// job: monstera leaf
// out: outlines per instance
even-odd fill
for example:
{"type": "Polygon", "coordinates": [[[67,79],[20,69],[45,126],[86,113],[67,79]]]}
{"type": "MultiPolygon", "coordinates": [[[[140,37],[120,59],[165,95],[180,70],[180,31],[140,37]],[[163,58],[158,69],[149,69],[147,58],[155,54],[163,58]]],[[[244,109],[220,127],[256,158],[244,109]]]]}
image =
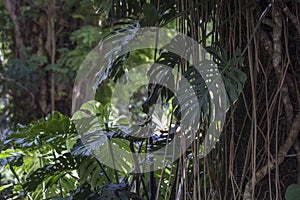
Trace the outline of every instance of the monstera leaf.
{"type": "Polygon", "coordinates": [[[137,21],[136,24],[118,30],[114,30],[114,34],[118,33],[118,36],[107,39],[104,43],[100,43],[99,46],[100,51],[106,52],[104,56],[99,58],[100,62],[100,71],[97,72],[96,77],[97,75],[97,80],[94,86],[94,92],[98,87],[104,80],[109,79],[116,81],[124,74],[126,70],[123,64],[124,60],[129,56],[130,49],[129,42],[135,38],[138,31],[139,25],[137,21]],[[125,34],[121,33],[125,32],[125,34]]]}
{"type": "MultiPolygon", "coordinates": [[[[69,153],[67,153],[63,155],[54,160],[54,164],[50,164],[36,170],[31,173],[26,180],[26,184],[25,182],[24,187],[27,191],[34,191],[36,188],[38,186],[44,182],[46,182],[46,188],[50,187],[54,184],[60,179],[64,177],[64,176],[77,168],[77,163],[78,165],[79,161],[69,153]]],[[[76,185],[73,185],[73,190],[75,186],[76,185]]]]}
{"type": "MultiPolygon", "coordinates": [[[[87,150],[93,155],[101,161],[95,164],[96,167],[99,163],[107,161],[107,162],[111,162],[112,159],[116,161],[114,162],[122,166],[127,164],[127,162],[124,162],[125,156],[124,158],[123,153],[130,152],[129,141],[134,139],[129,133],[128,127],[123,126],[118,124],[115,120],[111,119],[110,115],[109,106],[104,106],[100,103],[96,101],[90,101],[82,105],[81,109],[74,114],[72,119],[74,120],[77,129],[81,139],[82,143],[85,147],[81,147],[78,143],[73,147],[77,147],[72,152],[81,154],[87,150]],[[119,146],[120,152],[115,152],[110,149],[108,145],[119,146]]],[[[84,177],[85,180],[88,177],[84,177]]]]}
{"type": "Polygon", "coordinates": [[[174,114],[178,119],[187,121],[191,119],[195,119],[196,117],[191,115],[198,114],[192,111],[198,110],[203,112],[205,118],[209,113],[209,106],[210,102],[209,95],[209,91],[205,82],[201,75],[197,71],[192,65],[187,70],[185,70],[183,74],[185,78],[185,81],[180,81],[179,84],[178,94],[179,94],[173,102],[174,114]]]}
{"type": "Polygon", "coordinates": [[[221,53],[212,48],[206,48],[207,52],[203,51],[204,56],[195,67],[186,61],[180,56],[175,54],[174,52],[178,52],[186,57],[191,54],[191,44],[177,36],[163,49],[160,50],[160,56],[152,66],[148,74],[151,84],[149,84],[149,95],[143,106],[144,112],[149,113],[149,108],[155,104],[160,97],[164,103],[173,98],[174,113],[178,120],[186,119],[186,120],[195,118],[196,117],[191,115],[196,108],[202,111],[202,118],[210,117],[210,111],[212,103],[210,99],[218,97],[225,103],[220,103],[227,108],[226,110],[237,100],[242,90],[247,77],[244,73],[236,68],[236,65],[241,65],[243,62],[243,58],[239,50],[236,51],[232,60],[228,61],[226,58],[226,53],[223,48],[221,53]],[[179,78],[174,75],[174,70],[181,71],[182,76],[179,80],[177,89],[175,89],[176,81],[179,78]],[[210,54],[216,62],[208,59],[210,54]],[[162,70],[163,66],[168,66],[167,70],[162,70]],[[180,67],[182,63],[185,63],[184,67],[180,67]],[[167,83],[168,89],[163,85],[167,83]],[[177,51],[176,47],[182,49],[177,51]],[[185,112],[185,116],[181,115],[185,112]]]}
{"type": "Polygon", "coordinates": [[[247,78],[246,74],[244,73],[240,70],[236,68],[238,65],[243,66],[244,59],[239,48],[235,51],[232,59],[228,61],[226,57],[227,57],[227,54],[225,49],[221,47],[218,48],[220,48],[220,52],[216,50],[216,48],[211,47],[207,47],[206,49],[208,53],[212,55],[214,59],[214,60],[218,65],[219,70],[222,76],[222,79],[227,92],[229,105],[235,102],[238,98],[243,89],[244,83],[246,82],[247,78]]]}
{"type": "Polygon", "coordinates": [[[52,148],[59,152],[67,149],[66,144],[66,139],[77,133],[76,132],[75,127],[69,118],[57,112],[53,112],[55,113],[48,115],[45,119],[41,119],[37,121],[33,122],[28,126],[20,128],[17,132],[12,134],[8,135],[4,142],[6,144],[10,144],[22,149],[37,149],[43,145],[47,145],[52,148]]]}
{"type": "Polygon", "coordinates": [[[74,143],[70,140],[73,136],[75,139],[77,133],[74,125],[69,118],[55,111],[53,114],[49,114],[45,119],[41,119],[31,123],[27,126],[20,127],[16,132],[9,135],[5,138],[3,142],[14,148],[1,151],[0,164],[3,166],[9,165],[9,168],[14,176],[17,178],[18,182],[15,186],[16,190],[20,191],[19,195],[26,195],[23,191],[30,193],[31,196],[38,199],[44,194],[50,196],[60,193],[65,194],[69,191],[75,189],[75,182],[78,180],[72,174],[74,170],[76,170],[80,161],[80,157],[74,156],[67,152],[74,143]],[[61,186],[61,190],[57,190],[56,184],[59,182],[61,186]],[[44,188],[44,191],[40,191],[44,188]]]}
{"type": "Polygon", "coordinates": [[[78,168],[78,172],[80,179],[81,182],[83,183],[87,182],[90,186],[92,190],[104,184],[106,184],[112,182],[111,178],[112,179],[114,175],[114,171],[110,168],[108,168],[102,165],[96,158],[92,157],[87,157],[83,159],[78,168]]]}
{"type": "MultiPolygon", "coordinates": [[[[174,95],[173,90],[174,92],[175,82],[176,78],[172,70],[176,67],[178,67],[181,61],[181,56],[174,52],[178,52],[178,49],[183,49],[189,52],[191,44],[187,43],[182,37],[178,36],[172,39],[170,43],[165,46],[164,48],[160,49],[160,55],[156,62],[152,65],[148,73],[149,84],[148,89],[149,96],[146,100],[143,105],[143,110],[145,113],[149,113],[149,108],[155,104],[160,97],[163,102],[166,102],[171,99],[174,95]]],[[[179,54],[185,54],[185,52],[180,52],[183,50],[179,50],[179,54]]]]}

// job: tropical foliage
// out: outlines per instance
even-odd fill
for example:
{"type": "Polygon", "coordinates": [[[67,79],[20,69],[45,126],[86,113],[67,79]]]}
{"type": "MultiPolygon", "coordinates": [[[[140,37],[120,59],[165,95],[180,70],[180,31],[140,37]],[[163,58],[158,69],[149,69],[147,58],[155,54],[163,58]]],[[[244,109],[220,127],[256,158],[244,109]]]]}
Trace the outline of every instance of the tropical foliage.
{"type": "MultiPolygon", "coordinates": [[[[45,0],[32,1],[2,0],[0,4],[0,95],[0,131],[1,135],[0,150],[0,199],[201,199],[295,199],[299,196],[300,170],[300,157],[299,136],[300,124],[299,61],[298,57],[300,32],[299,19],[299,1],[266,1],[238,0],[222,1],[172,0],[168,1],[150,0],[73,0],[67,1],[45,0]],[[195,140],[179,158],[155,171],[145,172],[135,157],[124,157],[122,152],[153,152],[160,149],[173,140],[179,129],[184,127],[182,122],[195,118],[192,111],[200,108],[195,140]],[[146,27],[156,27],[173,29],[190,37],[205,49],[205,57],[199,62],[193,53],[195,47],[179,36],[173,37],[164,47],[134,50],[128,45],[137,35],[139,30],[146,27]],[[216,100],[209,90],[211,86],[220,87],[217,81],[221,76],[226,92],[226,121],[214,149],[203,158],[204,147],[200,145],[208,134],[209,126],[213,119],[212,103],[216,100]],[[126,80],[139,81],[128,72],[145,63],[151,63],[146,79],[147,84],[131,95],[128,107],[132,114],[119,116],[118,105],[112,103],[114,91],[119,82],[126,86],[126,80]],[[82,84],[75,79],[78,72],[92,59],[96,59],[103,40],[111,41],[111,50],[101,57],[107,62],[97,63],[85,78],[94,77],[95,82],[91,87],[73,91],[73,84],[82,84]],[[95,91],[95,98],[73,109],[82,99],[72,97],[72,92],[79,92],[83,96],[88,89],[95,91]],[[94,151],[101,148],[102,139],[110,141],[112,145],[118,146],[123,151],[94,151]],[[133,170],[117,170],[98,159],[99,154],[114,163],[133,170]],[[139,137],[142,129],[148,125],[153,128],[143,137],[139,137]],[[174,91],[160,83],[166,80],[174,86],[174,91]],[[192,62],[179,55],[191,55],[192,62]],[[209,78],[199,76],[201,69],[209,78]],[[153,110],[157,102],[161,102],[158,110],[153,110]],[[139,123],[138,127],[131,124],[133,120],[139,123]],[[167,66],[169,70],[164,70],[163,66],[167,66]]],[[[189,137],[181,136],[181,141],[184,145],[189,137]]],[[[150,167],[153,167],[153,160],[149,159],[150,167]]],[[[125,93],[120,93],[121,98],[125,98],[125,93]]]]}

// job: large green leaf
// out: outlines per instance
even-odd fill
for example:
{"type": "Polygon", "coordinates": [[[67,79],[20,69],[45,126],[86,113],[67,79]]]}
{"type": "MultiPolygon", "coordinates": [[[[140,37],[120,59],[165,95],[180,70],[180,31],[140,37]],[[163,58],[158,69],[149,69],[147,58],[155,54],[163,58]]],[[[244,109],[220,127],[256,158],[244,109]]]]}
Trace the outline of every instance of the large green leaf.
{"type": "Polygon", "coordinates": [[[151,83],[149,86],[150,94],[144,104],[143,103],[144,112],[149,113],[149,108],[155,104],[160,97],[163,102],[174,97],[173,105],[175,109],[175,114],[179,119],[183,119],[180,113],[180,109],[186,114],[185,119],[193,119],[190,115],[195,106],[199,106],[200,110],[204,112],[204,116],[209,116],[209,107],[210,102],[209,93],[209,89],[218,88],[218,84],[222,81],[225,87],[228,98],[226,100],[227,104],[226,109],[237,100],[242,90],[247,77],[244,73],[236,68],[237,65],[241,65],[243,62],[243,58],[239,50],[236,51],[233,58],[228,62],[226,58],[226,51],[221,48],[221,53],[212,47],[206,49],[213,57],[216,63],[210,60],[204,59],[199,62],[199,66],[193,66],[188,63],[186,68],[181,68],[184,79],[178,84],[179,88],[176,93],[180,95],[175,97],[174,93],[164,87],[162,83],[167,82],[170,89],[174,91],[173,85],[175,85],[175,78],[171,70],[175,68],[179,71],[178,68],[183,59],[178,55],[177,55],[172,52],[178,52],[178,48],[183,50],[182,55],[189,55],[191,51],[191,45],[189,44],[180,37],[175,37],[165,48],[161,50],[160,56],[149,72],[149,78],[151,83]],[[191,102],[191,96],[196,96],[199,102],[191,102]],[[170,71],[162,70],[162,66],[166,66],[170,67],[170,71]],[[206,87],[209,83],[210,88],[206,87]],[[215,71],[218,67],[219,71],[215,71]],[[202,77],[203,74],[207,77],[202,77]]]}
{"type": "Polygon", "coordinates": [[[156,9],[153,5],[148,3],[144,3],[143,6],[143,13],[145,18],[143,19],[145,20],[140,23],[145,27],[150,26],[156,25],[155,24],[158,20],[158,13],[156,9]]]}
{"type": "Polygon", "coordinates": [[[29,125],[21,128],[15,133],[8,135],[6,139],[4,140],[4,144],[11,144],[19,148],[24,149],[37,149],[44,145],[49,146],[59,152],[67,149],[66,144],[66,139],[70,137],[75,134],[76,134],[76,130],[74,125],[71,120],[67,117],[57,112],[52,113],[54,114],[48,115],[45,119],[41,119],[35,122],[33,122],[29,125]]]}
{"type": "Polygon", "coordinates": [[[118,34],[107,38],[104,43],[100,43],[99,48],[101,49],[108,50],[102,58],[96,58],[103,62],[97,63],[100,70],[96,75],[97,76],[97,80],[93,88],[95,92],[98,87],[104,80],[108,79],[116,81],[124,74],[126,70],[123,64],[124,60],[129,56],[130,48],[128,44],[132,40],[136,37],[137,32],[139,28],[139,23],[134,24],[129,26],[125,28],[118,29],[113,31],[113,34],[118,34]]]}
{"type": "Polygon", "coordinates": [[[219,52],[216,48],[211,47],[207,47],[206,49],[208,53],[209,53],[213,56],[214,60],[218,65],[219,70],[222,76],[222,78],[228,97],[228,103],[229,103],[228,107],[237,100],[242,91],[247,78],[246,74],[237,68],[239,66],[243,66],[244,59],[241,54],[241,50],[239,48],[235,51],[233,56],[231,60],[227,61],[227,54],[225,49],[219,46],[220,50],[219,52]]]}
{"type": "Polygon", "coordinates": [[[171,99],[174,95],[173,90],[174,92],[175,80],[176,78],[173,73],[172,70],[177,67],[176,71],[179,70],[178,67],[181,61],[181,57],[174,52],[178,52],[178,49],[189,51],[191,45],[185,42],[182,37],[178,36],[172,39],[170,43],[165,46],[164,48],[160,49],[160,55],[156,62],[152,65],[148,73],[148,78],[150,83],[148,87],[148,92],[149,94],[146,101],[143,104],[143,110],[145,113],[149,113],[149,108],[155,104],[160,97],[163,102],[166,102],[171,99]]]}
{"type": "MultiPolygon", "coordinates": [[[[203,117],[206,118],[209,116],[210,101],[208,88],[204,80],[201,75],[197,71],[197,69],[191,66],[186,69],[183,74],[186,80],[180,82],[179,85],[178,94],[179,94],[173,102],[174,112],[175,115],[178,119],[188,121],[191,119],[196,119],[197,117],[191,115],[200,114],[193,111],[197,109],[203,113],[203,117]]],[[[206,62],[201,62],[200,69],[202,64],[208,63],[206,62]]]]}
{"type": "MultiPolygon", "coordinates": [[[[128,169],[128,162],[124,162],[125,157],[124,154],[132,151],[129,147],[129,142],[136,142],[146,140],[143,138],[138,137],[139,133],[139,128],[128,126],[118,124],[118,119],[117,121],[108,116],[109,111],[104,109],[110,109],[102,106],[99,102],[93,101],[89,101],[81,106],[81,109],[73,115],[73,119],[75,123],[81,139],[85,147],[81,147],[81,143],[77,143],[73,148],[72,152],[76,154],[84,154],[90,152],[103,162],[110,160],[114,157],[115,163],[121,166],[127,166],[126,168],[128,169]],[[119,146],[120,152],[111,151],[107,146],[107,144],[119,146]]],[[[91,171],[94,171],[95,167],[100,164],[94,162],[94,166],[91,171]]],[[[86,175],[83,180],[87,179],[86,175]]]]}
{"type": "Polygon", "coordinates": [[[285,199],[288,200],[300,200],[300,185],[298,184],[293,184],[289,185],[285,193],[285,199]]]}
{"type": "Polygon", "coordinates": [[[43,167],[39,168],[31,173],[26,180],[26,184],[25,182],[24,187],[27,191],[34,191],[38,185],[42,184],[45,181],[47,181],[47,186],[50,187],[55,183],[67,173],[73,170],[77,169],[79,161],[76,157],[72,156],[70,153],[66,153],[54,160],[54,164],[50,164],[43,167]]]}

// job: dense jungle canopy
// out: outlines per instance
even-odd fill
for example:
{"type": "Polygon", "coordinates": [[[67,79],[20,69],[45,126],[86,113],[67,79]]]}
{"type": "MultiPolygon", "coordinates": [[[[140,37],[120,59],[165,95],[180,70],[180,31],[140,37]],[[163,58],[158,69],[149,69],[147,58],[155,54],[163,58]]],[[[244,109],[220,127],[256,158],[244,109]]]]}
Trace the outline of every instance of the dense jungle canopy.
{"type": "MultiPolygon", "coordinates": [[[[291,200],[300,199],[300,42],[300,0],[201,0],[34,0],[1,0],[0,5],[0,68],[0,199],[102,199],[194,199],[284,199],[291,200]],[[133,50],[128,47],[131,37],[121,38],[118,44],[111,42],[111,48],[120,55],[126,47],[129,52],[104,66],[100,64],[98,71],[92,71],[90,77],[97,77],[94,103],[86,102],[83,108],[86,124],[81,127],[76,126],[72,108],[74,86],[77,74],[88,55],[102,48],[101,41],[125,33],[135,34],[139,28],[156,27],[175,30],[191,38],[205,49],[209,60],[215,63],[222,78],[228,99],[228,108],[220,137],[215,139],[216,145],[205,157],[199,156],[204,150],[201,144],[205,136],[209,137],[209,124],[213,119],[211,105],[214,98],[208,91],[208,82],[195,70],[202,67],[193,53],[194,65],[171,50],[195,51],[194,47],[176,36],[163,48],[149,48],[133,50]],[[181,156],[162,168],[154,171],[144,172],[140,163],[133,163],[132,171],[115,169],[102,163],[83,140],[94,141],[89,134],[84,138],[78,133],[97,119],[98,131],[123,150],[131,152],[153,152],[166,144],[178,133],[173,127],[183,128],[182,121],[190,119],[195,104],[199,107],[198,129],[193,132],[195,139],[181,156]],[[124,74],[138,66],[152,62],[148,78],[149,84],[135,92],[130,98],[129,105],[133,119],[144,121],[140,126],[156,123],[150,108],[158,101],[166,107],[166,122],[159,130],[159,134],[143,138],[132,137],[122,123],[128,123],[128,119],[121,119],[112,114],[114,108],[111,101],[117,83],[124,74]],[[191,90],[197,101],[189,100],[188,95],[178,96],[158,83],[165,80],[173,80],[174,86],[186,94],[191,90]],[[187,86],[175,76],[175,72],[181,73],[187,82],[187,86]],[[166,73],[161,68],[164,64],[172,69],[166,73]],[[183,48],[177,48],[179,43],[183,48]],[[152,79],[158,81],[150,83],[152,79]]],[[[106,158],[117,162],[119,155],[109,150],[106,158]]],[[[127,160],[123,157],[122,164],[127,165],[127,160]]],[[[99,55],[107,58],[113,54],[99,55]]],[[[183,133],[180,139],[187,141],[183,133]]],[[[150,158],[150,167],[154,167],[150,158]]],[[[215,74],[211,71],[212,80],[215,74]]]]}

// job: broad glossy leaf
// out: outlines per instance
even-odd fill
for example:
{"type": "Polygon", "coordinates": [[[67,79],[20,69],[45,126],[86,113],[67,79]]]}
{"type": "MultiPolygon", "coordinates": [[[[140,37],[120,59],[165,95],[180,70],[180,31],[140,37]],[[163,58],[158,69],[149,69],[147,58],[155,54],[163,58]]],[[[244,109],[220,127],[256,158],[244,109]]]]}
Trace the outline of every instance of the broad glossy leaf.
{"type": "Polygon", "coordinates": [[[74,125],[71,120],[67,117],[55,111],[52,115],[48,115],[45,119],[41,119],[37,121],[32,123],[26,127],[22,127],[15,133],[8,135],[4,142],[5,144],[9,143],[15,145],[20,148],[28,149],[28,148],[32,149],[36,149],[43,145],[47,145],[51,147],[56,149],[57,151],[61,151],[66,149],[66,139],[72,135],[76,134],[76,130],[74,125]]]}
{"type": "Polygon", "coordinates": [[[67,153],[63,155],[54,160],[54,164],[50,164],[36,170],[32,172],[26,180],[26,183],[24,184],[24,188],[29,191],[34,191],[38,185],[42,184],[44,180],[48,180],[48,186],[50,186],[57,182],[62,176],[60,176],[60,174],[64,174],[69,171],[75,170],[78,166],[79,160],[73,156],[69,153],[67,153]]]}
{"type": "Polygon", "coordinates": [[[106,175],[110,176],[109,177],[109,178],[113,178],[113,170],[109,168],[107,168],[101,165],[101,163],[95,158],[91,157],[87,157],[83,159],[78,168],[79,175],[80,179],[80,181],[84,183],[85,182],[89,183],[92,189],[93,189],[102,185],[110,182],[111,181],[106,175]],[[105,172],[102,171],[105,170],[105,172]]]}
{"type": "Polygon", "coordinates": [[[148,3],[144,3],[143,6],[143,13],[145,17],[145,24],[143,25],[147,26],[151,26],[155,25],[155,24],[158,20],[158,13],[156,9],[153,5],[148,3]]]}
{"type": "Polygon", "coordinates": [[[114,30],[118,35],[114,37],[108,38],[105,43],[100,43],[99,47],[100,51],[108,52],[99,59],[101,61],[100,66],[100,71],[97,72],[96,77],[97,75],[97,80],[93,87],[94,91],[96,91],[99,85],[105,80],[109,78],[115,81],[123,75],[125,71],[123,63],[124,59],[126,59],[130,50],[128,43],[135,38],[138,30],[139,24],[136,24],[129,26],[123,30],[114,30]],[[121,34],[126,30],[126,36],[121,34]]]}
{"type": "Polygon", "coordinates": [[[289,185],[285,193],[285,199],[288,200],[300,200],[300,185],[298,184],[293,184],[289,185]]]}

